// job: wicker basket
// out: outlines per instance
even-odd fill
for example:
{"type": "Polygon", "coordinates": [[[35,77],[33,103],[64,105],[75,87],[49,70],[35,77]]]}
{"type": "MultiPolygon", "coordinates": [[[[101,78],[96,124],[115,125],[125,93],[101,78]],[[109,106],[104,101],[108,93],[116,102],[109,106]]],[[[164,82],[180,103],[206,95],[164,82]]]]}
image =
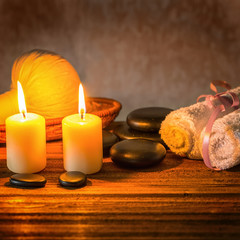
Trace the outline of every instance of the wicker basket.
{"type": "MultiPolygon", "coordinates": [[[[103,128],[107,127],[117,116],[122,107],[120,103],[117,101],[112,99],[102,98],[87,98],[86,104],[87,112],[90,113],[94,114],[98,116],[102,119],[102,122],[103,128]]],[[[46,137],[47,141],[58,140],[62,138],[62,119],[64,118],[56,118],[52,119],[46,119],[46,137]]],[[[5,125],[0,125],[0,143],[5,143],[6,141],[6,132],[5,125]]]]}

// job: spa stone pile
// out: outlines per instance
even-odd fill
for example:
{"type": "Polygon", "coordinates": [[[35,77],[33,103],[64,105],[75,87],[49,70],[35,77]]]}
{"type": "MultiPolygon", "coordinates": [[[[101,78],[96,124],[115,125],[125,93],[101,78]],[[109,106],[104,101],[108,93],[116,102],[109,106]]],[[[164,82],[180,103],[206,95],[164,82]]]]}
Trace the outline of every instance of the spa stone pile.
{"type": "MultiPolygon", "coordinates": [[[[128,114],[126,123],[124,122],[122,123],[114,129],[112,134],[118,136],[121,141],[117,143],[113,142],[113,145],[110,150],[110,155],[113,162],[120,166],[130,168],[140,168],[149,167],[158,163],[163,159],[166,153],[165,145],[160,136],[158,132],[160,128],[161,122],[165,119],[166,115],[172,111],[171,109],[158,107],[151,107],[147,108],[143,108],[137,109],[128,114]]],[[[104,139],[104,132],[103,135],[103,142],[107,140],[104,139]]]]}

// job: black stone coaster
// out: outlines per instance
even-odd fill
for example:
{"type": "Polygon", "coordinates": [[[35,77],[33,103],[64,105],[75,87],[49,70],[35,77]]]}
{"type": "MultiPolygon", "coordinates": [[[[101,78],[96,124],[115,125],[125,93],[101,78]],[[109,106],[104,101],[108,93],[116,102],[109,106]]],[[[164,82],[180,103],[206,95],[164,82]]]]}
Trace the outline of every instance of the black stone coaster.
{"type": "Polygon", "coordinates": [[[162,144],[156,142],[145,140],[124,140],[112,146],[111,150],[110,148],[110,153],[112,161],[118,165],[128,168],[144,168],[149,167],[158,163],[163,159],[166,154],[166,150],[162,144]]]}
{"type": "Polygon", "coordinates": [[[105,156],[109,156],[109,151],[112,145],[113,145],[119,141],[119,138],[113,133],[103,130],[102,132],[103,140],[103,155],[105,156]]]}
{"type": "Polygon", "coordinates": [[[86,185],[86,182],[87,178],[85,174],[81,172],[75,171],[69,171],[64,173],[59,176],[59,181],[62,186],[67,187],[72,187],[76,188],[81,187],[86,185]]]}
{"type": "Polygon", "coordinates": [[[137,109],[128,114],[127,118],[127,122],[129,126],[133,129],[140,131],[147,132],[158,132],[160,128],[162,122],[169,113],[174,110],[168,108],[158,107],[149,107],[147,108],[143,108],[137,109]]]}
{"type": "Polygon", "coordinates": [[[127,124],[127,123],[124,122],[114,130],[114,132],[119,138],[123,140],[138,139],[143,139],[152,141],[159,142],[165,146],[166,147],[167,147],[163,140],[161,139],[161,135],[157,133],[145,132],[138,131],[130,128],[127,124]]]}
{"type": "Polygon", "coordinates": [[[23,187],[37,188],[38,187],[44,187],[46,183],[46,179],[42,175],[36,174],[15,174],[10,177],[10,183],[16,186],[23,187]]]}

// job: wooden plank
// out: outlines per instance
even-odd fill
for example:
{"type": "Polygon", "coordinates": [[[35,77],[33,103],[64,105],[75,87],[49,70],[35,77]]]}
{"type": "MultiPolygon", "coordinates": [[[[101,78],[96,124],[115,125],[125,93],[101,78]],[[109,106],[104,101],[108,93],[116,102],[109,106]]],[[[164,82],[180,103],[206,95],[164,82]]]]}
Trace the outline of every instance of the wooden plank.
{"type": "Polygon", "coordinates": [[[89,176],[86,187],[79,189],[70,189],[61,187],[58,183],[58,176],[64,171],[62,157],[62,145],[61,141],[47,143],[47,168],[41,172],[48,180],[45,188],[31,189],[17,188],[9,184],[8,180],[12,173],[6,167],[6,150],[4,146],[0,147],[0,239],[142,239],[240,239],[240,176],[239,172],[240,167],[236,167],[228,171],[217,172],[207,169],[201,161],[183,159],[168,151],[166,158],[158,165],[147,169],[135,170],[118,168],[109,158],[104,159],[103,168],[99,173],[89,176]]]}

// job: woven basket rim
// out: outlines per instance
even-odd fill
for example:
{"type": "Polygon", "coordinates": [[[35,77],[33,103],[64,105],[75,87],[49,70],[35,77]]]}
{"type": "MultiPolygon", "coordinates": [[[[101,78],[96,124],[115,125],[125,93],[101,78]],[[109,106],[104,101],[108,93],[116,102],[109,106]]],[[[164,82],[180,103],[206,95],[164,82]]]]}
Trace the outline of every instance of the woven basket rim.
{"type": "Polygon", "coordinates": [[[98,112],[100,115],[97,116],[105,116],[109,115],[110,112],[110,115],[117,113],[116,112],[118,113],[122,107],[121,103],[113,99],[109,98],[103,98],[99,97],[97,98],[91,97],[87,98],[95,101],[97,101],[98,99],[99,102],[104,103],[108,103],[113,105],[113,106],[105,110],[100,111],[95,111],[90,113],[96,113],[98,112]]]}

